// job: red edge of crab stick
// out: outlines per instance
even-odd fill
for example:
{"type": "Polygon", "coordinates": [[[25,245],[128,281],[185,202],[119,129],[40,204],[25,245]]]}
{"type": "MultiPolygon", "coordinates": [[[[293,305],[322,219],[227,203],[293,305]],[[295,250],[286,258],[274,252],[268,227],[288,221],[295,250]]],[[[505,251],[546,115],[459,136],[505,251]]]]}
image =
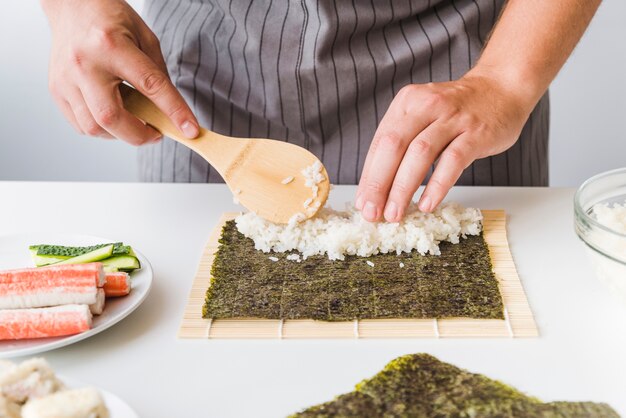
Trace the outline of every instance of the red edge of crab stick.
{"type": "Polygon", "coordinates": [[[107,297],[116,297],[125,296],[129,294],[131,289],[131,284],[129,274],[124,272],[112,272],[110,273],[106,273],[106,281],[104,285],[104,291],[107,297]]]}
{"type": "Polygon", "coordinates": [[[73,304],[46,308],[0,310],[0,340],[10,340],[53,337],[77,334],[89,330],[92,324],[92,315],[87,305],[77,305],[73,304]]]}
{"type": "Polygon", "coordinates": [[[88,264],[75,264],[37,268],[9,270],[0,272],[0,309],[32,308],[73,304],[80,304],[91,305],[97,303],[97,287],[104,284],[105,277],[101,263],[90,263],[88,264]]]}
{"type": "MultiPolygon", "coordinates": [[[[70,271],[73,269],[80,271],[84,274],[92,274],[95,281],[96,287],[103,287],[106,281],[105,274],[102,262],[92,262],[94,263],[78,264],[69,264],[56,266],[52,265],[45,266],[36,268],[38,270],[49,270],[70,271]]],[[[32,270],[30,269],[22,269],[25,270],[32,270]]],[[[0,271],[0,276],[2,273],[0,271]]]]}

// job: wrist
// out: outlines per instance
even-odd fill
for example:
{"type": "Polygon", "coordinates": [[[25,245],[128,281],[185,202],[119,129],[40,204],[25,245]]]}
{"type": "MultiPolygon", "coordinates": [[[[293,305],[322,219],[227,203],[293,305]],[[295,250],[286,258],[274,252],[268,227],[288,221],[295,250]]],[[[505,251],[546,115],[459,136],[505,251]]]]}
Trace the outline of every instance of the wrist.
{"type": "Polygon", "coordinates": [[[499,89],[503,91],[509,96],[529,115],[545,92],[549,84],[540,79],[533,74],[527,74],[522,71],[504,66],[486,64],[479,62],[463,76],[464,79],[479,78],[484,79],[496,84],[499,89]]]}
{"type": "MultiPolygon", "coordinates": [[[[67,8],[69,3],[72,3],[73,0],[40,0],[40,5],[44,13],[47,17],[50,23],[52,23],[56,17],[63,8],[67,8]]],[[[72,7],[71,5],[68,7],[72,7]]]]}
{"type": "Polygon", "coordinates": [[[63,0],[40,0],[40,4],[44,12],[44,13],[48,14],[51,11],[55,9],[55,5],[56,6],[63,0]]]}
{"type": "Polygon", "coordinates": [[[60,7],[63,0],[40,0],[40,5],[45,15],[47,16],[48,20],[51,20],[54,16],[60,7]]]}

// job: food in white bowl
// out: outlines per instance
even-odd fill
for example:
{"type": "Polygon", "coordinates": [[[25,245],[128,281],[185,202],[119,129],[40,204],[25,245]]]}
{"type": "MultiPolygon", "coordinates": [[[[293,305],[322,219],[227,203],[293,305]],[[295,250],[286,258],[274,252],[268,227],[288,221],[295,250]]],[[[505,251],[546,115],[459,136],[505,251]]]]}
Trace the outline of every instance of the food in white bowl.
{"type": "Polygon", "coordinates": [[[48,396],[31,400],[22,409],[22,418],[108,418],[109,414],[101,395],[95,388],[81,388],[61,391],[48,396]]]}
{"type": "Polygon", "coordinates": [[[91,388],[67,389],[63,382],[58,379],[50,365],[43,358],[34,358],[17,364],[7,361],[0,361],[0,417],[15,418],[109,418],[109,412],[98,390],[91,388]]]}

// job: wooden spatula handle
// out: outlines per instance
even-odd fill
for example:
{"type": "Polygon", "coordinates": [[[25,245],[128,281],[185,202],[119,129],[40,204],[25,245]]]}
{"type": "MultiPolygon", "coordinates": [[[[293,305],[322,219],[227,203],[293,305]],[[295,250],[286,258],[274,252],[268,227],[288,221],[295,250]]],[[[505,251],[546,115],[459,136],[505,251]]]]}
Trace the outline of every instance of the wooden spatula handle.
{"type": "Polygon", "coordinates": [[[157,130],[164,135],[177,140],[185,139],[179,130],[161,110],[149,99],[135,89],[125,84],[121,84],[119,87],[125,108],[140,119],[157,130]]]}
{"type": "Polygon", "coordinates": [[[157,130],[164,135],[192,149],[206,160],[228,181],[227,172],[248,144],[240,139],[227,137],[200,127],[198,138],[190,139],[184,136],[180,131],[162,111],[149,99],[135,89],[125,84],[121,84],[119,88],[126,109],[143,121],[157,130]]]}

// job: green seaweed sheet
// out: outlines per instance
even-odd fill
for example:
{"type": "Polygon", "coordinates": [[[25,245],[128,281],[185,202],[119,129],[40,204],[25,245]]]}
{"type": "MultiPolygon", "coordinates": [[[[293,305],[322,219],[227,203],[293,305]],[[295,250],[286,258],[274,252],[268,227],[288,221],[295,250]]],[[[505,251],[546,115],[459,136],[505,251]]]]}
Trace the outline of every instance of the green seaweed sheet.
{"type": "Polygon", "coordinates": [[[526,395],[513,388],[479,374],[474,374],[447,363],[442,362],[427,354],[414,354],[400,357],[392,361],[380,372],[370,379],[365,380],[356,385],[355,391],[339,396],[335,400],[309,408],[299,413],[293,414],[290,418],[420,418],[448,417],[469,418],[619,418],[618,414],[609,406],[601,403],[581,402],[560,402],[544,403],[537,399],[526,395]]]}
{"type": "Polygon", "coordinates": [[[366,258],[351,256],[342,261],[331,261],[325,256],[314,256],[298,262],[286,259],[287,253],[265,253],[255,249],[253,241],[239,233],[233,220],[224,225],[212,269],[212,277],[203,308],[203,317],[216,319],[225,318],[308,319],[332,321],[390,318],[434,318],[465,317],[485,319],[503,319],[503,303],[492,268],[487,246],[482,236],[469,236],[458,244],[440,243],[440,256],[423,256],[416,252],[401,254],[380,254],[366,258]],[[273,261],[268,257],[276,257],[279,261],[273,261]],[[374,263],[371,267],[366,261],[374,263]]]}

